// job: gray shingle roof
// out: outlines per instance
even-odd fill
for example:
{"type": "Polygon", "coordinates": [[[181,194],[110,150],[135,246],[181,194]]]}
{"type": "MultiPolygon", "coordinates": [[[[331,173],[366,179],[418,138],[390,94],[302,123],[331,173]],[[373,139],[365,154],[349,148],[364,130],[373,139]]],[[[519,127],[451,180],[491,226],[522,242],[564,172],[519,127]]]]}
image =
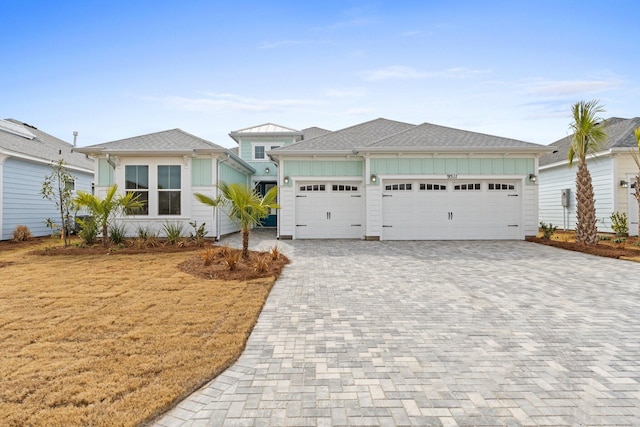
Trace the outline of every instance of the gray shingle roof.
{"type": "Polygon", "coordinates": [[[301,141],[279,149],[278,153],[290,151],[293,152],[303,151],[307,152],[320,151],[350,151],[357,147],[365,146],[373,142],[406,130],[416,126],[408,123],[379,118],[374,120],[363,123],[315,137],[310,139],[301,141]]]}
{"type": "MultiPolygon", "coordinates": [[[[614,148],[632,148],[637,147],[637,142],[635,138],[633,130],[640,126],[640,117],[628,119],[613,117],[605,120],[605,130],[607,138],[601,150],[605,151],[614,148]]],[[[541,156],[538,165],[542,166],[567,160],[569,149],[573,135],[569,135],[549,145],[554,148],[554,152],[541,156]]]]}
{"type": "Polygon", "coordinates": [[[306,140],[327,134],[328,133],[332,132],[332,131],[325,129],[317,127],[310,127],[302,130],[303,135],[303,139],[306,140]]]}
{"type": "Polygon", "coordinates": [[[7,126],[0,126],[0,150],[5,151],[10,154],[21,154],[40,159],[46,162],[56,162],[62,158],[67,165],[93,171],[93,160],[89,159],[83,154],[72,152],[73,145],[46,133],[32,126],[14,119],[7,119],[4,123],[8,122],[7,126]],[[29,134],[33,135],[32,139],[29,134]]]}
{"type": "Polygon", "coordinates": [[[368,149],[425,149],[430,148],[459,149],[514,148],[539,148],[544,146],[536,144],[513,139],[458,129],[428,123],[424,123],[406,130],[362,147],[364,151],[368,149]]]}
{"type": "Polygon", "coordinates": [[[188,133],[180,129],[173,129],[164,131],[98,144],[90,146],[77,148],[76,151],[85,153],[118,152],[150,152],[148,153],[163,152],[190,151],[197,150],[224,151],[226,149],[218,145],[188,133]]]}

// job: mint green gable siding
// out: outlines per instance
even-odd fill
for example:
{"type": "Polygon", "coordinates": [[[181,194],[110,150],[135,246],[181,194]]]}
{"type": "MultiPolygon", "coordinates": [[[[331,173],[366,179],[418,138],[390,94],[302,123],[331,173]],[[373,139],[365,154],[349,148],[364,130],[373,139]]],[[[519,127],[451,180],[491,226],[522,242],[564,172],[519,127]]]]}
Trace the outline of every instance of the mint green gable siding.
{"type": "Polygon", "coordinates": [[[509,157],[501,158],[437,158],[400,158],[370,159],[371,174],[457,174],[480,175],[527,175],[535,172],[535,158],[513,158],[509,157]]]}
{"type": "Polygon", "coordinates": [[[337,160],[333,161],[311,160],[285,160],[283,166],[283,172],[285,176],[356,176],[363,177],[364,164],[362,160],[345,160],[341,161],[337,160]]]}
{"type": "Polygon", "coordinates": [[[212,176],[212,158],[206,159],[192,159],[192,186],[208,186],[212,185],[213,181],[212,176]]]}
{"type": "Polygon", "coordinates": [[[113,173],[113,169],[108,162],[106,158],[100,158],[98,161],[98,186],[110,186],[114,184],[113,173]]]}
{"type": "Polygon", "coordinates": [[[248,177],[244,174],[237,170],[223,163],[220,166],[220,181],[224,182],[228,184],[235,183],[239,184],[244,185],[248,184],[248,177]]]}

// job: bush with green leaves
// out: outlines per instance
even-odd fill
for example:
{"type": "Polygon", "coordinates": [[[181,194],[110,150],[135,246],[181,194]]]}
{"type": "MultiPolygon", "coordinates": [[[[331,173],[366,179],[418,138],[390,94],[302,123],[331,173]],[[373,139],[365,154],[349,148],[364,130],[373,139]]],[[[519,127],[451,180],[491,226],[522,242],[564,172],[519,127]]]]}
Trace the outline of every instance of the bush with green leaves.
{"type": "Polygon", "coordinates": [[[172,245],[176,245],[181,239],[184,225],[181,223],[173,222],[167,222],[162,225],[168,243],[172,245]]]}
{"type": "Polygon", "coordinates": [[[615,233],[619,236],[624,236],[628,235],[628,221],[627,214],[623,212],[614,212],[611,216],[612,225],[611,227],[615,233]]]}
{"type": "Polygon", "coordinates": [[[558,227],[553,225],[552,223],[547,224],[541,220],[540,225],[540,230],[542,233],[542,237],[547,240],[550,239],[557,230],[558,227]]]}
{"type": "Polygon", "coordinates": [[[203,222],[200,226],[197,225],[197,221],[194,220],[193,222],[189,222],[189,224],[193,229],[189,237],[193,240],[199,245],[201,246],[204,244],[204,240],[208,232],[205,227],[206,227],[206,223],[203,222]]]}
{"type": "Polygon", "coordinates": [[[80,228],[78,235],[82,241],[86,244],[92,244],[96,242],[98,233],[100,228],[92,216],[86,216],[82,218],[76,218],[76,221],[80,228]]]}
{"type": "Polygon", "coordinates": [[[126,235],[126,226],[121,223],[117,223],[109,226],[109,235],[110,239],[114,244],[118,245],[124,242],[126,235]]]}

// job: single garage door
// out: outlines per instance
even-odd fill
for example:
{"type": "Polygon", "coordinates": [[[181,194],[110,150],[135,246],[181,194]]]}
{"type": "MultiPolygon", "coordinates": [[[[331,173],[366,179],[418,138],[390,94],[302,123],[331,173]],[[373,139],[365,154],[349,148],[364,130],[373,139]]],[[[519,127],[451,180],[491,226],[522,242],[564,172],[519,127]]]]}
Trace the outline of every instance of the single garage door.
{"type": "Polygon", "coordinates": [[[387,240],[473,240],[522,239],[522,204],[518,181],[495,180],[417,181],[383,181],[382,205],[383,209],[382,225],[382,239],[387,240]]]}
{"type": "Polygon", "coordinates": [[[363,238],[363,208],[362,185],[357,182],[301,182],[296,185],[295,213],[296,229],[296,238],[304,239],[323,238],[363,238]]]}

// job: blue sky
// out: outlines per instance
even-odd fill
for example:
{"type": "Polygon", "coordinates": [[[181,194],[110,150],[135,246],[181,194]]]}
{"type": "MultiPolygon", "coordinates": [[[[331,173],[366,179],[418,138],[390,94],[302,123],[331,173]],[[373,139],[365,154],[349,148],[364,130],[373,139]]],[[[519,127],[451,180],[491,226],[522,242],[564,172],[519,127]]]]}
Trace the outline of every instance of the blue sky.
{"type": "Polygon", "coordinates": [[[75,129],[79,132],[78,145],[90,145],[177,127],[226,147],[235,146],[228,132],[268,121],[299,129],[314,126],[335,130],[380,117],[417,124],[426,122],[545,144],[567,136],[571,103],[598,98],[607,110],[602,116],[633,117],[640,115],[640,4],[635,1],[392,1],[132,1],[58,1],[2,0],[2,42],[0,117],[20,119],[69,142],[75,129]]]}

